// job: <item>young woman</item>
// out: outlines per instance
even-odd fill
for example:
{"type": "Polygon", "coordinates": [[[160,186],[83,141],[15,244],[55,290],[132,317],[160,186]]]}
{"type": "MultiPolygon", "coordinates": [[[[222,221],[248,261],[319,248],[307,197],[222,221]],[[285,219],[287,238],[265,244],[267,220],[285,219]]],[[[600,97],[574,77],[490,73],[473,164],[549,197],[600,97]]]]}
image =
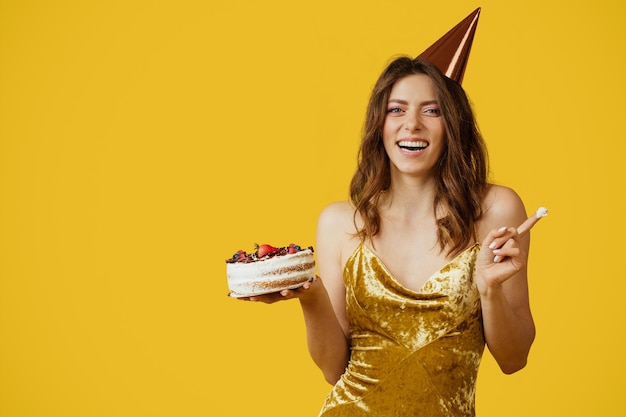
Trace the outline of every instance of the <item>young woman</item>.
{"type": "Polygon", "coordinates": [[[428,61],[403,57],[394,60],[381,74],[370,99],[356,173],[351,182],[351,201],[330,204],[319,216],[316,249],[319,279],[300,289],[251,298],[268,303],[298,297],[303,310],[310,354],[333,388],[322,409],[320,416],[473,416],[476,376],[485,343],[504,373],[513,373],[525,366],[535,332],[529,304],[526,271],[529,237],[518,235],[516,227],[527,218],[523,203],[512,189],[487,183],[487,154],[466,95],[458,83],[446,77],[428,61]]]}

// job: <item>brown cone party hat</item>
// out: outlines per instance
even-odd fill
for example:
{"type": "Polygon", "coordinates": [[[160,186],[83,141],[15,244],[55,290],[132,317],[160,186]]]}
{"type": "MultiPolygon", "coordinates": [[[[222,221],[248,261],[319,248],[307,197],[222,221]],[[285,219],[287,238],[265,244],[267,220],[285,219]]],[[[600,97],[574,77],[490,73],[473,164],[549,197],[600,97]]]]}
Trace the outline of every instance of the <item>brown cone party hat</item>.
{"type": "Polygon", "coordinates": [[[448,77],[461,84],[471,48],[481,8],[478,8],[418,56],[435,65],[448,77]]]}

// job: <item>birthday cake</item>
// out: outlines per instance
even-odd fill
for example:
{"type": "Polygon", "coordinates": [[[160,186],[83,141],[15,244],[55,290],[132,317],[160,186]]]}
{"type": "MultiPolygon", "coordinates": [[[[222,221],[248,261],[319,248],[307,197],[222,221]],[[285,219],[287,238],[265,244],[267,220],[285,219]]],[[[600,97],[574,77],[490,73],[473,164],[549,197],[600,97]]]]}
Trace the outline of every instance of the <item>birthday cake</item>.
{"type": "Polygon", "coordinates": [[[227,279],[231,297],[239,298],[265,294],[281,291],[285,289],[294,289],[315,278],[315,263],[312,246],[304,248],[294,244],[284,247],[277,248],[267,244],[255,245],[255,251],[249,254],[242,250],[237,251],[232,257],[226,260],[227,279]]]}

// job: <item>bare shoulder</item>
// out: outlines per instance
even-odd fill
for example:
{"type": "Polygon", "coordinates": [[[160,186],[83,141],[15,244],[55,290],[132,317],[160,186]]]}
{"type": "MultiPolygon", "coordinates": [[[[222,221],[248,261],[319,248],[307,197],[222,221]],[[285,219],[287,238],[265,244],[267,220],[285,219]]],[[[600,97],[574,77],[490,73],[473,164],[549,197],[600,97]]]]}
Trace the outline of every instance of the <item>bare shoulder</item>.
{"type": "Polygon", "coordinates": [[[483,215],[479,224],[479,234],[481,238],[492,229],[497,229],[504,226],[509,227],[517,227],[527,218],[525,208],[522,200],[518,194],[511,188],[504,186],[491,184],[483,200],[483,215]]]}
{"type": "Polygon", "coordinates": [[[336,275],[341,279],[341,271],[347,259],[357,246],[359,241],[355,224],[355,210],[348,200],[329,204],[323,209],[319,217],[317,228],[317,248],[320,270],[324,269],[325,273],[332,269],[329,275],[336,275]]]}
{"type": "Polygon", "coordinates": [[[318,222],[318,229],[321,229],[326,232],[337,231],[346,232],[351,235],[355,231],[354,220],[355,211],[352,205],[347,201],[338,201],[330,204],[324,208],[320,214],[318,222]]]}

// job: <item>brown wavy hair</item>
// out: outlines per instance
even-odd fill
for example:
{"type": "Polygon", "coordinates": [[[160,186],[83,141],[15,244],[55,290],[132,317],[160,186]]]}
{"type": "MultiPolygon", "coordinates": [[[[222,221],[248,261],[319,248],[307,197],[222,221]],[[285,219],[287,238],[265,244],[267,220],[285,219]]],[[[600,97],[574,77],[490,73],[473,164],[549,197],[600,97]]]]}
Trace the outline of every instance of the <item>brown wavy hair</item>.
{"type": "Polygon", "coordinates": [[[446,132],[444,151],[436,166],[436,184],[434,204],[434,211],[437,215],[438,241],[441,251],[448,249],[448,255],[457,253],[466,248],[475,238],[475,226],[482,214],[481,203],[487,186],[488,162],[486,147],[477,126],[469,100],[460,84],[443,75],[436,67],[427,61],[417,58],[413,59],[403,56],[392,61],[382,73],[374,87],[368,104],[362,139],[358,155],[358,165],[350,185],[350,198],[356,209],[354,220],[359,213],[363,221],[363,226],[356,229],[361,240],[370,239],[380,231],[380,216],[378,205],[381,194],[390,188],[390,162],[384,147],[382,135],[390,92],[396,81],[411,74],[425,74],[433,81],[446,132]]]}

